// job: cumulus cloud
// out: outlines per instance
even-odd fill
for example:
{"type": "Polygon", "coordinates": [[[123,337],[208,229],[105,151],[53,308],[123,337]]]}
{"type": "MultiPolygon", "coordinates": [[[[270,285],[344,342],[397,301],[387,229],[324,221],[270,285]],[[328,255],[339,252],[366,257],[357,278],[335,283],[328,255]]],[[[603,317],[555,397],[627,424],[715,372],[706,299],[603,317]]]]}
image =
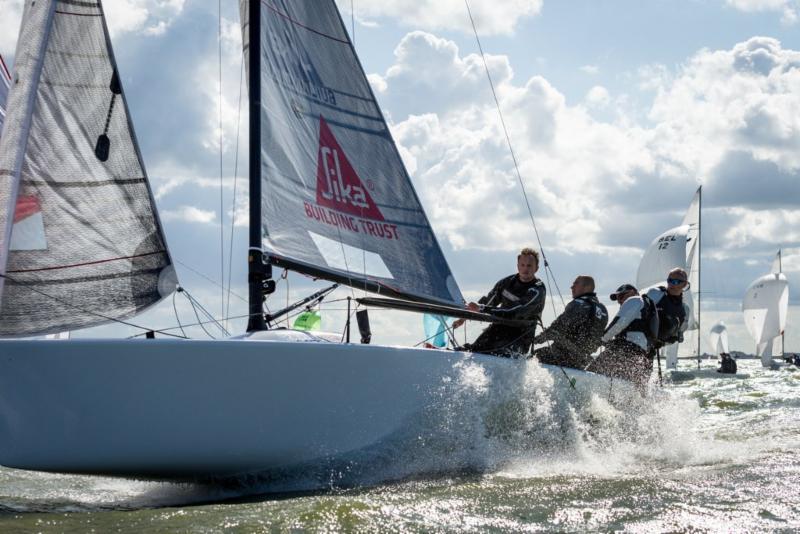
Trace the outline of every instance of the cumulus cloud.
{"type": "Polygon", "coordinates": [[[159,35],[164,33],[172,23],[183,11],[185,0],[118,0],[104,4],[107,17],[107,22],[112,36],[129,32],[138,32],[150,35],[159,35]]]}
{"type": "Polygon", "coordinates": [[[162,210],[161,215],[162,219],[166,221],[182,221],[192,223],[213,223],[216,219],[216,213],[212,211],[202,210],[193,206],[183,206],[172,210],[162,210]]]}
{"type": "MultiPolygon", "coordinates": [[[[396,19],[407,26],[427,30],[454,30],[472,33],[469,17],[463,0],[397,0],[390,2],[383,0],[360,0],[355,4],[356,18],[363,24],[373,25],[384,18],[396,19]]],[[[536,15],[542,10],[543,0],[471,0],[470,7],[477,29],[482,34],[511,34],[522,18],[536,15]]],[[[350,14],[350,1],[338,0],[339,7],[344,14],[350,14]]]]}
{"type": "Polygon", "coordinates": [[[593,86],[587,93],[585,99],[587,104],[592,107],[603,108],[607,106],[610,102],[610,96],[608,90],[601,86],[593,86]]]}
{"type": "Polygon", "coordinates": [[[4,56],[10,56],[14,53],[19,32],[20,23],[22,16],[23,0],[4,0],[2,5],[3,15],[0,19],[0,53],[4,56]]]}
{"type": "MultiPolygon", "coordinates": [[[[170,27],[175,19],[180,16],[184,8],[185,0],[118,0],[103,4],[110,33],[114,37],[127,33],[139,33],[147,35],[161,35],[170,27]]],[[[0,19],[0,53],[8,57],[14,54],[22,16],[23,6],[23,0],[2,0],[3,15],[0,19]]]]}
{"type": "Polygon", "coordinates": [[[746,12],[763,12],[765,11],[781,13],[781,21],[785,24],[790,25],[796,23],[798,19],[800,7],[795,0],[727,0],[727,4],[739,10],[746,12]]]}
{"type": "MultiPolygon", "coordinates": [[[[699,182],[706,185],[711,217],[723,229],[719,246],[737,255],[746,247],[771,248],[779,242],[800,242],[800,235],[777,231],[783,225],[797,225],[791,211],[800,207],[800,125],[796,109],[800,109],[800,66],[798,52],[782,48],[777,40],[757,36],[726,50],[700,50],[676,70],[653,64],[638,73],[654,96],[645,124],[616,106],[624,98],[598,86],[590,90],[584,102],[570,106],[561,92],[541,76],[517,81],[507,56],[487,56],[521,173],[545,247],[562,254],[612,254],[643,247],[658,233],[679,223],[699,182]],[[610,122],[593,118],[586,109],[593,106],[611,108],[618,118],[610,122]]],[[[511,250],[533,241],[527,208],[479,56],[462,55],[454,42],[422,32],[411,32],[398,45],[395,64],[381,76],[381,96],[395,119],[392,129],[437,233],[456,249],[511,250]],[[410,103],[400,95],[421,95],[410,103]]]]}

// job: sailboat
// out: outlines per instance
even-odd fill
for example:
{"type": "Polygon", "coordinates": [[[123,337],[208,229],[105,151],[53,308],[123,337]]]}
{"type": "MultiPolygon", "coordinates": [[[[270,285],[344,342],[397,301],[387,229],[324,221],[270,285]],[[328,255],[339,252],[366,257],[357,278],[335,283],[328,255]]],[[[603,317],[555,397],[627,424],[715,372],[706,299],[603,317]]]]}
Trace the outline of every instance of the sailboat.
{"type": "MultiPolygon", "coordinates": [[[[280,313],[264,314],[263,299],[273,289],[272,265],[397,299],[395,307],[490,322],[492,317],[463,309],[463,298],[410,181],[333,0],[242,0],[240,6],[250,99],[250,247],[248,252],[250,315],[247,334],[223,340],[143,339],[0,340],[0,464],[8,467],[141,478],[188,479],[283,473],[311,465],[352,465],[368,451],[382,450],[390,462],[398,446],[421,443],[414,426],[422,419],[435,427],[448,426],[454,417],[447,392],[464,388],[463,373],[480,377],[480,384],[504,390],[523,380],[526,361],[462,352],[345,343],[304,331],[270,328],[280,313]]],[[[5,132],[0,143],[0,337],[41,335],[127,319],[154,305],[177,289],[177,278],[138,146],[100,1],[38,0],[25,3],[5,132]]],[[[611,388],[606,376],[542,366],[575,402],[611,388]]],[[[307,304],[321,301],[328,289],[302,300],[307,304]]],[[[613,381],[617,399],[627,385],[613,381]]]]}
{"type": "MultiPolygon", "coordinates": [[[[689,275],[690,289],[685,292],[683,297],[690,310],[687,331],[697,330],[697,353],[699,362],[700,352],[700,240],[702,197],[702,186],[697,189],[681,224],[664,232],[654,239],[645,251],[638,268],[636,286],[642,293],[651,288],[664,285],[667,273],[674,268],[683,268],[689,275]]],[[[678,352],[679,344],[675,343],[664,348],[666,356],[666,367],[673,370],[677,367],[678,352]]]]}
{"type": "Polygon", "coordinates": [[[763,367],[769,367],[773,366],[773,344],[776,339],[783,336],[786,325],[788,306],[789,291],[788,280],[782,272],[782,264],[781,251],[779,250],[772,264],[771,272],[754,280],[746,290],[742,305],[745,325],[756,343],[756,355],[760,357],[763,367]]]}
{"type": "Polygon", "coordinates": [[[723,321],[719,321],[713,325],[709,331],[709,343],[712,348],[712,354],[717,355],[724,353],[730,353],[728,339],[727,327],[723,321]]]}

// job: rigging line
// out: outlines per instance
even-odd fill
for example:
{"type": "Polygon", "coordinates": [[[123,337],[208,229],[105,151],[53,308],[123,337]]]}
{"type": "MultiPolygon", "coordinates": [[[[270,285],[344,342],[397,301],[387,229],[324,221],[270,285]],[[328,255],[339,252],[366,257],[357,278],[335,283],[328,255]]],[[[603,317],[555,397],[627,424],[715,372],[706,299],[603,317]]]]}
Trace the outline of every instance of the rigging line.
{"type": "Polygon", "coordinates": [[[221,315],[225,317],[225,293],[224,282],[225,278],[224,267],[224,215],[223,158],[223,128],[222,107],[223,90],[222,67],[222,0],[218,0],[218,63],[219,87],[218,101],[219,155],[220,189],[219,188],[220,226],[220,281],[224,283],[221,287],[221,315]]]}
{"type": "MultiPolygon", "coordinates": [[[[187,269],[197,275],[209,282],[218,287],[224,287],[223,285],[204,274],[191,267],[176,258],[174,261],[187,269]]],[[[248,303],[247,299],[231,291],[230,293],[237,298],[243,302],[248,303]]]]}
{"type": "MultiPolygon", "coordinates": [[[[217,322],[215,318],[214,320],[203,321],[199,323],[188,323],[182,326],[183,328],[187,328],[195,326],[199,326],[205,324],[209,324],[217,322]]],[[[181,329],[181,327],[177,326],[173,326],[154,331],[154,332],[158,333],[162,333],[166,334],[168,331],[181,329]]],[[[250,317],[260,315],[258,314],[245,314],[243,315],[233,316],[226,318],[230,320],[248,318],[250,317]]],[[[147,334],[145,333],[138,334],[130,336],[126,339],[130,339],[140,337],[147,334]]],[[[190,339],[188,336],[182,339],[190,339]]],[[[177,337],[182,337],[180,336],[174,336],[177,337]]]]}
{"type": "MultiPolygon", "coordinates": [[[[493,97],[495,102],[502,128],[504,132],[507,144],[523,194],[525,202],[532,224],[542,257],[545,269],[545,275],[550,268],[535,221],[533,213],[521,174],[519,168],[518,162],[511,142],[510,137],[501,109],[498,98],[485,56],[477,29],[471,11],[468,0],[464,0],[475,37],[482,60],[493,97]]],[[[555,276],[553,275],[554,284],[561,300],[563,307],[564,301],[560,289],[555,282],[555,276]]],[[[557,314],[555,307],[555,302],[551,300],[554,312],[557,314]]],[[[549,276],[548,281],[549,286],[549,276]]]]}
{"type": "MultiPolygon", "coordinates": [[[[364,286],[362,289],[365,297],[367,294],[367,288],[366,257],[366,253],[365,238],[363,234],[361,235],[362,251],[362,270],[364,281],[364,286]]],[[[350,4],[351,10],[351,46],[355,52],[355,15],[354,0],[351,0],[350,4]]],[[[360,206],[360,211],[362,219],[364,218],[364,210],[363,206],[360,206]]],[[[352,297],[355,297],[354,293],[352,297]]]]}
{"type": "Polygon", "coordinates": [[[173,310],[174,310],[176,320],[178,323],[178,327],[181,331],[184,337],[188,337],[185,332],[181,323],[177,309],[176,302],[176,298],[177,292],[173,292],[172,299],[173,310]]]}
{"type": "MultiPolygon", "coordinates": [[[[205,333],[212,339],[217,339],[212,335],[208,331],[202,323],[202,321],[199,316],[196,305],[192,297],[187,292],[183,292],[187,298],[190,304],[198,322],[205,333]]],[[[218,324],[216,320],[213,317],[209,317],[212,321],[218,324]]]]}
{"type": "Polygon", "coordinates": [[[192,309],[195,314],[198,323],[206,334],[207,335],[212,339],[215,339],[213,335],[211,335],[202,323],[202,322],[197,312],[197,310],[191,300],[190,298],[189,300],[190,304],[192,305],[192,309]]]}
{"type": "Polygon", "coordinates": [[[54,296],[33,287],[29,284],[18,280],[5,274],[0,274],[0,277],[10,281],[18,285],[52,300],[84,313],[104,319],[111,322],[114,322],[135,328],[146,331],[151,331],[159,333],[163,333],[172,337],[181,338],[181,336],[171,334],[154,329],[141,326],[112,317],[101,314],[81,307],[63,299],[54,296]]]}
{"type": "Polygon", "coordinates": [[[242,60],[240,68],[240,82],[238,103],[237,110],[237,128],[235,148],[233,196],[231,205],[233,206],[231,210],[232,216],[231,229],[229,245],[228,278],[228,290],[227,301],[225,311],[225,318],[230,314],[230,307],[232,280],[232,261],[235,223],[236,219],[236,205],[238,174],[238,167],[240,144],[240,134],[242,94],[244,68],[244,53],[242,52],[241,56],[242,60]]]}
{"type": "Polygon", "coordinates": [[[211,315],[204,307],[201,302],[191,295],[188,291],[184,289],[183,291],[187,296],[208,318],[214,322],[224,335],[230,336],[230,333],[223,326],[220,321],[224,320],[224,317],[218,320],[211,315]]]}

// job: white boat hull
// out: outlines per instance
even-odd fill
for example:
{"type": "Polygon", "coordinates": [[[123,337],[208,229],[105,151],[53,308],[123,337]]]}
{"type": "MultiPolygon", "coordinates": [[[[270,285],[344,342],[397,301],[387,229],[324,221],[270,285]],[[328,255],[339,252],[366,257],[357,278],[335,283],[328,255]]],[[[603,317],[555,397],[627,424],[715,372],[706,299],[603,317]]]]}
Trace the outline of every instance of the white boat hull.
{"type": "MultiPolygon", "coordinates": [[[[465,364],[476,366],[490,381],[497,380],[509,388],[509,381],[522,380],[524,361],[447,351],[318,342],[297,342],[298,333],[270,334],[272,341],[247,339],[216,341],[144,340],[0,341],[0,465],[22,469],[134,477],[178,479],[233,476],[254,473],[276,473],[293,467],[340,459],[396,436],[443,398],[441,389],[457,379],[465,364]]],[[[577,380],[575,391],[608,390],[608,379],[599,375],[569,370],[569,375],[577,380]]],[[[569,388],[560,368],[549,368],[555,380],[569,388]]]]}

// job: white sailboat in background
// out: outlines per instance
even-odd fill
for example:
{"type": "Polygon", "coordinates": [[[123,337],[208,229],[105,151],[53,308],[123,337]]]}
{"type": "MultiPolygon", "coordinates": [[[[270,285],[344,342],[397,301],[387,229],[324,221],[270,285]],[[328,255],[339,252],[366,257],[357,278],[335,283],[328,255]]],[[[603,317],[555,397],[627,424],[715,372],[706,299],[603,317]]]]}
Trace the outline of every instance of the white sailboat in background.
{"type": "MultiPolygon", "coordinates": [[[[422,420],[435,429],[451,426],[465,370],[502,396],[522,385],[524,361],[458,352],[339,343],[305,332],[267,328],[280,314],[264,316],[263,296],[273,289],[271,265],[409,301],[401,306],[485,321],[497,319],[463,310],[463,299],[412,186],[333,0],[243,0],[240,4],[250,92],[250,322],[247,335],[220,341],[163,339],[101,340],[0,340],[0,464],[17,468],[152,478],[204,478],[256,473],[279,474],[313,465],[345,464],[350,470],[367,451],[383,451],[383,457],[397,462],[397,447],[421,446],[416,429],[422,420]]],[[[135,137],[100,2],[26,1],[6,126],[0,150],[0,337],[49,334],[119,320],[138,314],[176,290],[177,279],[135,137]]],[[[557,386],[571,387],[570,402],[580,402],[597,389],[608,395],[609,379],[595,374],[543,366],[557,386]]],[[[441,469],[451,451],[426,451],[434,459],[418,469],[441,469]]],[[[615,398],[624,399],[625,384],[614,380],[615,398]]],[[[307,298],[310,303],[321,301],[328,289],[307,298]]]]}
{"type": "MultiPolygon", "coordinates": [[[[681,224],[664,232],[654,239],[645,252],[639,264],[636,287],[644,294],[648,289],[664,285],[667,273],[674,268],[682,268],[689,274],[690,289],[685,292],[683,297],[690,310],[688,319],[689,323],[687,331],[697,331],[697,354],[699,360],[700,354],[700,241],[702,196],[702,187],[698,187],[681,224]]],[[[666,357],[666,368],[676,369],[679,343],[666,346],[663,350],[666,357]]]]}
{"type": "Polygon", "coordinates": [[[708,340],[712,350],[712,354],[717,355],[724,353],[730,353],[729,347],[727,327],[723,321],[719,321],[712,326],[709,332],[708,340]]]}
{"type": "Polygon", "coordinates": [[[777,338],[782,336],[785,330],[788,310],[789,289],[787,277],[782,273],[781,251],[779,250],[773,263],[770,274],[762,276],[753,281],[745,292],[742,307],[745,325],[756,343],[756,354],[760,357],[763,367],[769,367],[773,365],[773,357],[774,343],[777,338]]]}

